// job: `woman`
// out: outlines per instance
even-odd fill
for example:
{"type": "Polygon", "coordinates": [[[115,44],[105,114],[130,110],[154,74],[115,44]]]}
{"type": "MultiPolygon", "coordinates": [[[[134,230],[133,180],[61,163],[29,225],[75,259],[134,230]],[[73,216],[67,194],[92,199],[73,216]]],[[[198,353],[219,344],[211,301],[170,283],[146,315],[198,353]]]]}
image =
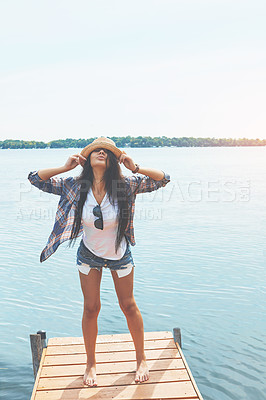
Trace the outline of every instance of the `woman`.
{"type": "Polygon", "coordinates": [[[134,263],[129,245],[135,245],[133,221],[136,193],[150,192],[166,185],[170,180],[169,176],[159,170],[140,167],[124,152],[117,148],[111,139],[100,137],[84,148],[81,153],[71,156],[63,167],[46,169],[30,172],[28,177],[31,183],[43,191],[60,195],[54,228],[40,257],[41,263],[53,254],[61,243],[69,239],[72,245],[78,236],[83,235],[77,253],[77,263],[84,300],[84,309],[82,321],[82,328],[87,358],[87,364],[83,379],[84,384],[97,387],[95,349],[98,328],[97,319],[100,309],[100,286],[103,267],[110,268],[120,307],[124,314],[135,346],[137,364],[136,369],[135,382],[143,382],[149,379],[149,372],[144,351],[144,333],[142,316],[136,304],[133,293],[133,277],[134,263]],[[81,165],[83,169],[79,177],[57,178],[52,176],[74,169],[77,165],[81,165]],[[134,173],[138,172],[144,176],[134,175],[126,178],[122,175],[119,163],[134,173]]]}

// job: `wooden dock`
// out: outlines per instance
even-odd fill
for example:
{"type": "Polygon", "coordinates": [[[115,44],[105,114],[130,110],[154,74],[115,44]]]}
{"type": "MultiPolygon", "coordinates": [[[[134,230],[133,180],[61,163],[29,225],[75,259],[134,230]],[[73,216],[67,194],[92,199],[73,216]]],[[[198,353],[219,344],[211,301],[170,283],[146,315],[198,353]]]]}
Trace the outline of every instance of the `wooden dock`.
{"type": "Polygon", "coordinates": [[[53,400],[104,399],[109,400],[113,399],[126,400],[132,399],[136,400],[145,399],[177,399],[181,400],[194,399],[203,400],[179,345],[169,330],[162,332],[145,332],[145,352],[150,373],[150,379],[142,383],[135,383],[135,371],[136,365],[134,345],[130,334],[98,335],[96,346],[97,378],[98,387],[83,386],[82,379],[86,363],[86,356],[83,338],[67,337],[49,339],[47,348],[44,348],[32,395],[31,400],[53,400]]]}

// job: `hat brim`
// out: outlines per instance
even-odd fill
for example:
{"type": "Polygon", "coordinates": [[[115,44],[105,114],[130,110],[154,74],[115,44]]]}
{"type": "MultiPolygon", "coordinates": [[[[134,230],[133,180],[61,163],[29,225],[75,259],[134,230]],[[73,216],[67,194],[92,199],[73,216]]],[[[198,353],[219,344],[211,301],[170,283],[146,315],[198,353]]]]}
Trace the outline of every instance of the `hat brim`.
{"type": "Polygon", "coordinates": [[[112,151],[117,158],[118,158],[121,156],[122,152],[121,150],[111,144],[104,142],[97,142],[99,143],[95,144],[92,143],[88,145],[83,149],[82,150],[80,154],[86,158],[87,158],[92,151],[98,148],[103,148],[112,151]]]}

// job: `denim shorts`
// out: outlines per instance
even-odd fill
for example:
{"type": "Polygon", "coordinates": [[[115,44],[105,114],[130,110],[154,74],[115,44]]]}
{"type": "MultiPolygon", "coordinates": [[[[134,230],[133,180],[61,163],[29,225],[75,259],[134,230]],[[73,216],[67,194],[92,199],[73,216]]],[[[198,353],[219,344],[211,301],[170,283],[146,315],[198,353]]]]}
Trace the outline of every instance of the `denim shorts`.
{"type": "Polygon", "coordinates": [[[111,270],[120,270],[127,269],[130,267],[135,267],[132,256],[129,243],[127,243],[127,247],[124,255],[121,259],[115,260],[105,259],[97,256],[90,251],[85,245],[82,239],[77,251],[77,267],[85,265],[91,268],[101,271],[103,267],[108,268],[111,270]]]}

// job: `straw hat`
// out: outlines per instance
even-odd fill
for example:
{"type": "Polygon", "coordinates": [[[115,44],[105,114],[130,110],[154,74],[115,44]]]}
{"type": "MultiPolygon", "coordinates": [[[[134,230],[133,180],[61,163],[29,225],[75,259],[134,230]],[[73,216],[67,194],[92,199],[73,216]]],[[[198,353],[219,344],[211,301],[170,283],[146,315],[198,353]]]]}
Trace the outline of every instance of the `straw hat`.
{"type": "Polygon", "coordinates": [[[87,158],[92,151],[98,148],[103,148],[109,150],[113,152],[118,159],[122,153],[122,151],[116,147],[115,143],[111,139],[103,137],[100,137],[96,139],[93,142],[88,145],[82,150],[80,154],[83,156],[87,158]]]}

